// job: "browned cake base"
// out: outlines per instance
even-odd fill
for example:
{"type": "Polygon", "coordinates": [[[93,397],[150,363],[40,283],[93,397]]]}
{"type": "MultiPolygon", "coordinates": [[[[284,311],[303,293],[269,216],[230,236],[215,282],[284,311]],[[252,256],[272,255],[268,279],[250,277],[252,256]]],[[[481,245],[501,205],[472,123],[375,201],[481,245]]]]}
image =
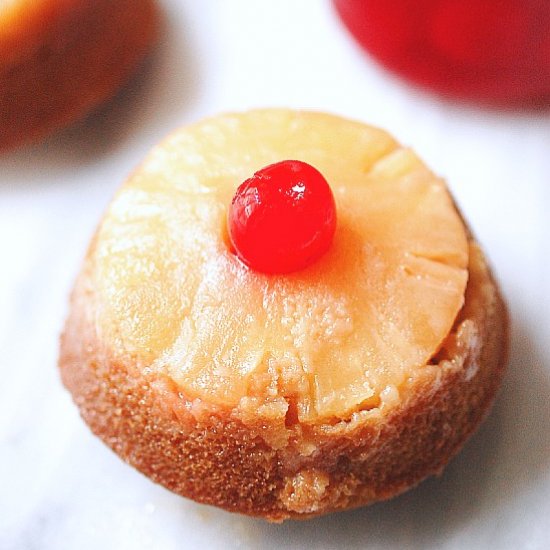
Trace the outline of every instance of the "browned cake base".
{"type": "Polygon", "coordinates": [[[163,375],[148,373],[135,357],[116,358],[98,339],[95,324],[95,296],[85,269],[77,283],[62,344],[60,364],[64,383],[71,392],[85,421],[120,456],[155,481],[184,496],[233,511],[278,521],[288,518],[304,518],[390,498],[415,485],[428,476],[440,472],[486,415],[502,379],[506,359],[508,330],[506,309],[480,249],[471,240],[469,274],[465,304],[447,340],[422,374],[399,388],[399,401],[387,414],[357,413],[347,419],[313,425],[301,425],[289,417],[287,426],[271,429],[235,417],[232,411],[187,401],[172,381],[163,375]]]}
{"type": "Polygon", "coordinates": [[[17,0],[14,6],[0,10],[0,151],[39,139],[83,116],[97,105],[112,96],[127,79],[138,63],[149,50],[157,34],[158,16],[154,0],[37,0],[33,2],[17,0]]]}

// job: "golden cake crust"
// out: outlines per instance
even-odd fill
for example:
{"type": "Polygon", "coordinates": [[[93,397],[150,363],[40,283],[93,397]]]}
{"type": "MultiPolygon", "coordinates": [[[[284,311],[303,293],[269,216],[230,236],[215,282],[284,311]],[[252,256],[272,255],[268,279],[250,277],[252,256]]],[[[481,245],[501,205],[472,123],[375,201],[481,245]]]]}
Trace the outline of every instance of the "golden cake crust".
{"type": "Polygon", "coordinates": [[[273,427],[236,417],[234,411],[187,400],[170,378],[143,368],[138,356],[116,357],[98,337],[95,321],[95,294],[86,263],[72,295],[70,314],[61,341],[60,365],[63,381],[72,394],[84,419],[99,437],[127,462],[152,479],[181,495],[233,511],[279,521],[289,518],[304,518],[362,505],[392,497],[417,484],[426,477],[440,472],[486,415],[502,379],[507,354],[508,326],[506,308],[483,255],[475,241],[470,238],[469,280],[464,305],[448,338],[422,374],[399,387],[399,401],[384,415],[376,408],[357,412],[347,419],[307,426],[289,420],[286,426],[273,427]]]}
{"type": "Polygon", "coordinates": [[[0,152],[39,139],[81,117],[97,105],[112,96],[125,81],[150,48],[157,34],[158,14],[154,0],[13,0],[0,9],[0,129],[0,152]]]}

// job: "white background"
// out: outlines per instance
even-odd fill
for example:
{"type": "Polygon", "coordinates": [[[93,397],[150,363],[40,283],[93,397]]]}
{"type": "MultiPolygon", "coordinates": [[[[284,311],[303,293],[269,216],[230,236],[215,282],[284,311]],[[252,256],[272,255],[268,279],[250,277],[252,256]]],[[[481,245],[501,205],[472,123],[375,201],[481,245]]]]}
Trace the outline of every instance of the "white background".
{"type": "Polygon", "coordinates": [[[410,87],[381,69],[352,42],[327,2],[320,0],[200,0],[163,0],[166,23],[158,50],[117,98],[84,121],[41,144],[0,157],[0,550],[35,549],[325,548],[446,548],[550,549],[550,545],[550,244],[550,112],[520,113],[490,111],[447,103],[410,87]],[[68,293],[91,234],[112,194],[149,148],[175,127],[223,111],[268,106],[285,106],[333,112],[384,127],[416,150],[447,181],[491,260],[508,301],[513,321],[511,358],[508,373],[492,415],[439,479],[432,479],[398,499],[364,509],[309,521],[274,525],[201,506],[171,494],[128,467],[89,433],[60,383],[56,368],[58,337],[66,313],[68,293]]]}

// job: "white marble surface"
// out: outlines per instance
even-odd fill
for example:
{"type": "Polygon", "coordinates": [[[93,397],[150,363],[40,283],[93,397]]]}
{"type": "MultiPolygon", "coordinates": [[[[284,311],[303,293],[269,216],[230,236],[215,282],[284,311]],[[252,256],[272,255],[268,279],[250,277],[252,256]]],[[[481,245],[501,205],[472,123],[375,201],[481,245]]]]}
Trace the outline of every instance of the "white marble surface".
{"type": "Polygon", "coordinates": [[[550,359],[547,345],[550,337],[550,113],[489,112],[447,103],[410,88],[380,69],[353,45],[326,1],[163,0],[167,23],[160,48],[139,74],[116,99],[88,119],[36,146],[0,158],[0,550],[98,549],[267,548],[550,549],[550,359]],[[58,338],[72,281],[97,220],[115,190],[148,149],[174,127],[223,110],[242,109],[255,106],[286,106],[331,111],[385,127],[412,146],[447,180],[491,259],[508,300],[513,320],[511,362],[503,389],[491,417],[439,479],[432,479],[394,501],[307,522],[272,525],[208,508],[174,496],[129,468],[89,433],[61,385],[56,368],[58,338]]]}

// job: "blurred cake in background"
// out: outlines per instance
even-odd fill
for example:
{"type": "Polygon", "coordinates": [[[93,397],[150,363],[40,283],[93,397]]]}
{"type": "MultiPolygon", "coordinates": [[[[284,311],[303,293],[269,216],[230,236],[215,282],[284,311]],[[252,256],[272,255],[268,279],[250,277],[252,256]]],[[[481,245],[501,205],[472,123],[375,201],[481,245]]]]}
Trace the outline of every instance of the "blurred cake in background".
{"type": "Polygon", "coordinates": [[[112,96],[127,79],[150,48],[156,36],[158,23],[157,10],[154,0],[0,0],[0,151],[37,140],[83,116],[99,104],[112,96]]]}

